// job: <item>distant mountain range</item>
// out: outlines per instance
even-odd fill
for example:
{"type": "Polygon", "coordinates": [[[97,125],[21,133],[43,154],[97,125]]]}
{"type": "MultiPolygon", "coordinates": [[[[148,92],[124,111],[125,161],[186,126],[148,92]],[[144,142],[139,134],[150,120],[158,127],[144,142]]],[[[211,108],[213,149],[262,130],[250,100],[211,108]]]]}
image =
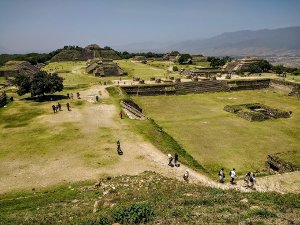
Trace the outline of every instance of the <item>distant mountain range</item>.
{"type": "Polygon", "coordinates": [[[132,44],[125,46],[115,46],[119,49],[130,51],[138,52],[141,51],[149,51],[164,52],[174,50],[194,54],[215,55],[219,56],[226,55],[236,56],[253,55],[260,56],[283,55],[300,55],[300,27],[289,27],[285,28],[256,30],[255,31],[247,30],[232,32],[227,32],[210,38],[189,40],[171,44],[168,46],[163,47],[161,43],[150,42],[150,44],[146,43],[132,44]]]}

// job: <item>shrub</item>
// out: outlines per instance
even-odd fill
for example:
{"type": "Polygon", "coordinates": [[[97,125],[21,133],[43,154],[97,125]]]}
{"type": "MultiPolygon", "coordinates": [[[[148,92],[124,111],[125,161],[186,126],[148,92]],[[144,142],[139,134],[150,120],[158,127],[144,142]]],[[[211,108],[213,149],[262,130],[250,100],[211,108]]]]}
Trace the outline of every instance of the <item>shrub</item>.
{"type": "Polygon", "coordinates": [[[103,225],[107,225],[111,224],[111,223],[107,217],[104,216],[99,219],[99,223],[97,224],[103,225]]]}
{"type": "Polygon", "coordinates": [[[135,224],[146,223],[152,220],[155,216],[153,207],[150,204],[146,203],[136,203],[128,207],[120,207],[115,210],[112,215],[113,220],[116,222],[124,224],[135,224]]]}
{"type": "Polygon", "coordinates": [[[173,71],[178,71],[178,67],[177,66],[173,66],[173,71]]]}
{"type": "Polygon", "coordinates": [[[258,209],[251,211],[249,214],[252,216],[257,216],[265,218],[269,218],[276,217],[276,214],[272,212],[265,209],[258,209]]]}

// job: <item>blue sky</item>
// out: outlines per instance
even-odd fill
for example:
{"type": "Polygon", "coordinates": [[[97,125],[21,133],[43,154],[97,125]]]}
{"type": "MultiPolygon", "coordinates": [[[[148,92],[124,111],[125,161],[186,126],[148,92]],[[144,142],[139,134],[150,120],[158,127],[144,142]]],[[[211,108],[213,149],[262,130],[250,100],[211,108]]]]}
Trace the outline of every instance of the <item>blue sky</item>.
{"type": "Polygon", "coordinates": [[[164,43],[210,37],[224,32],[242,30],[254,30],[267,28],[269,29],[292,26],[300,26],[300,0],[179,0],[59,0],[0,0],[0,52],[46,52],[67,45],[74,45],[85,46],[91,43],[96,43],[102,46],[119,46],[138,42],[160,42],[164,43]]]}

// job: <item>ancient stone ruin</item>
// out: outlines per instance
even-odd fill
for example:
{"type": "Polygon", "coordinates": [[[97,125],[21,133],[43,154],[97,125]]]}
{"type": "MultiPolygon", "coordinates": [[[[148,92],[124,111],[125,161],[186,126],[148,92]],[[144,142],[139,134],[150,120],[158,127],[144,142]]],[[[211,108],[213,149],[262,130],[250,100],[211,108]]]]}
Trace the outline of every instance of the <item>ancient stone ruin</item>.
{"type": "Polygon", "coordinates": [[[7,61],[4,66],[0,68],[0,76],[11,77],[16,76],[14,75],[21,74],[32,75],[36,73],[40,70],[40,68],[30,64],[29,62],[25,61],[7,61]]]}
{"type": "Polygon", "coordinates": [[[131,60],[134,62],[140,62],[146,64],[147,62],[147,58],[144,56],[136,56],[131,60]]]}
{"type": "Polygon", "coordinates": [[[249,121],[261,121],[269,119],[285,118],[289,118],[291,114],[291,112],[284,111],[274,108],[258,103],[253,103],[249,104],[231,105],[226,105],[224,108],[225,111],[233,113],[249,121]]]}
{"type": "Polygon", "coordinates": [[[87,73],[92,74],[93,74],[96,76],[104,77],[109,76],[117,76],[126,75],[126,73],[115,63],[110,59],[95,58],[97,59],[89,60],[87,61],[87,65],[86,69],[87,73]]]}
{"type": "Polygon", "coordinates": [[[148,118],[142,113],[142,109],[134,102],[131,100],[122,100],[120,103],[121,106],[123,111],[124,111],[127,116],[131,119],[140,120],[144,120],[148,118]]]}
{"type": "Polygon", "coordinates": [[[242,71],[247,68],[250,64],[261,61],[262,60],[254,57],[245,57],[245,58],[234,60],[225,64],[222,69],[223,72],[238,72],[242,71]]]}

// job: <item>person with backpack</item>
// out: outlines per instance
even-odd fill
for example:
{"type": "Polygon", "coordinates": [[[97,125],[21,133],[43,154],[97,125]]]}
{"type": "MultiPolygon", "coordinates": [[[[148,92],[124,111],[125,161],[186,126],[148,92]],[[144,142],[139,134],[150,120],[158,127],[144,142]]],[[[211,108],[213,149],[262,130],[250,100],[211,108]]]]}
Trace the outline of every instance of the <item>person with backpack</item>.
{"type": "Polygon", "coordinates": [[[230,182],[232,184],[234,184],[234,181],[236,177],[235,168],[233,168],[230,172],[229,174],[231,179],[230,182]]]}
{"type": "Polygon", "coordinates": [[[223,167],[219,172],[218,174],[219,178],[219,182],[222,183],[226,182],[225,181],[225,175],[223,167]]]}
{"type": "Polygon", "coordinates": [[[174,163],[176,167],[179,167],[178,161],[179,157],[178,153],[176,151],[174,158],[174,163]]]}
{"type": "Polygon", "coordinates": [[[56,109],[55,105],[52,105],[53,112],[56,113],[56,109]]]}
{"type": "Polygon", "coordinates": [[[250,177],[251,188],[253,189],[254,187],[255,181],[256,183],[256,178],[254,172],[250,177]]]}
{"type": "Polygon", "coordinates": [[[247,187],[249,187],[250,176],[251,174],[252,173],[248,172],[245,177],[244,180],[246,188],[247,187]]]}

